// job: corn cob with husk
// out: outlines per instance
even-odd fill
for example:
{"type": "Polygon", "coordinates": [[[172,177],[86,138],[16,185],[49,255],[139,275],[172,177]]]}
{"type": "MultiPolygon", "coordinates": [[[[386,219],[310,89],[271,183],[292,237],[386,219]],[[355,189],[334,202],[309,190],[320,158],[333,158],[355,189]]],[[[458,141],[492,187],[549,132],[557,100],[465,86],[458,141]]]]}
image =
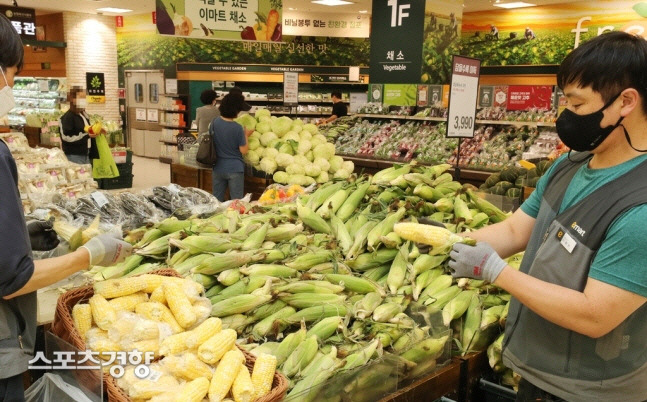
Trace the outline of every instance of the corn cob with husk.
{"type": "Polygon", "coordinates": [[[465,313],[470,305],[472,298],[477,297],[477,291],[462,291],[457,295],[443,307],[442,314],[443,318],[443,322],[445,326],[449,326],[451,321],[460,317],[465,313]]]}
{"type": "Polygon", "coordinates": [[[254,325],[251,332],[254,338],[259,339],[266,337],[275,330],[278,332],[282,331],[287,325],[288,323],[282,324],[282,320],[288,318],[297,312],[292,306],[286,306],[280,310],[264,318],[254,325]]]}
{"type": "Polygon", "coordinates": [[[412,294],[413,298],[417,301],[420,296],[422,291],[426,288],[437,278],[443,273],[443,269],[435,268],[423,272],[415,277],[412,294]]]}
{"type": "Polygon", "coordinates": [[[283,265],[265,264],[255,264],[244,268],[240,268],[240,272],[248,276],[267,276],[283,278],[287,278],[296,276],[298,272],[297,270],[283,265]]]}
{"type": "Polygon", "coordinates": [[[411,346],[421,341],[426,337],[427,337],[429,332],[428,327],[415,327],[410,331],[409,331],[396,340],[392,345],[392,349],[397,353],[403,352],[411,346]]]}
{"type": "Polygon", "coordinates": [[[374,340],[365,347],[358,351],[346,357],[346,361],[345,365],[340,370],[350,370],[364,365],[370,360],[374,353],[378,352],[379,355],[381,352],[381,344],[379,340],[374,340]]]}
{"type": "Polygon", "coordinates": [[[242,243],[233,241],[232,238],[220,235],[202,234],[204,235],[195,235],[189,236],[182,240],[174,239],[170,239],[170,244],[181,249],[188,250],[191,254],[210,253],[223,253],[229,250],[238,249],[242,246],[242,243]]]}
{"type": "Polygon", "coordinates": [[[312,322],[326,317],[335,316],[344,316],[347,314],[348,310],[347,306],[343,304],[323,304],[325,305],[320,305],[302,309],[285,318],[283,321],[287,324],[292,325],[302,321],[307,322],[312,322]]]}
{"type": "Polygon", "coordinates": [[[362,273],[362,277],[373,281],[377,281],[381,278],[386,275],[388,275],[389,269],[390,271],[391,264],[387,264],[374,268],[372,268],[367,270],[362,273]]]}
{"type": "Polygon", "coordinates": [[[223,317],[234,314],[241,314],[252,310],[255,308],[268,302],[272,299],[272,295],[264,295],[245,294],[239,295],[226,300],[221,301],[213,305],[211,315],[217,317],[223,317]]]}
{"type": "Polygon", "coordinates": [[[281,366],[281,370],[287,377],[292,377],[307,366],[313,359],[318,349],[317,336],[313,335],[307,336],[306,334],[306,339],[298,345],[281,366]]]}
{"type": "Polygon", "coordinates": [[[301,271],[306,270],[316,265],[330,261],[333,257],[332,251],[326,250],[315,250],[317,251],[307,253],[299,256],[289,262],[285,263],[285,266],[301,271]]]}
{"type": "Polygon", "coordinates": [[[370,252],[376,250],[379,244],[380,237],[385,236],[392,232],[395,224],[401,220],[404,216],[406,212],[406,208],[400,208],[395,212],[390,214],[383,220],[376,225],[367,235],[367,248],[370,252]]]}
{"type": "Polygon", "coordinates": [[[368,217],[371,213],[371,205],[368,205],[363,211],[355,215],[346,221],[345,225],[348,231],[348,232],[352,239],[356,239],[356,235],[358,230],[368,221],[368,217]]]}
{"type": "Polygon", "coordinates": [[[238,282],[241,278],[241,274],[238,269],[234,268],[235,269],[230,269],[223,271],[217,276],[218,282],[226,286],[230,286],[238,282]]]}
{"type": "Polygon", "coordinates": [[[177,232],[186,229],[190,227],[192,223],[190,220],[179,220],[175,217],[171,217],[163,220],[157,225],[157,229],[167,234],[177,232]]]}
{"type": "Polygon", "coordinates": [[[382,295],[386,292],[381,287],[374,282],[368,279],[351,275],[333,274],[327,274],[323,277],[331,283],[343,286],[348,291],[360,294],[364,294],[372,292],[376,292],[382,295]]]}
{"type": "Polygon", "coordinates": [[[337,211],[348,197],[351,189],[339,189],[324,202],[316,211],[317,214],[324,219],[329,219],[330,215],[336,213],[337,211]]]}
{"type": "Polygon", "coordinates": [[[444,352],[446,343],[450,336],[443,336],[439,338],[427,338],[417,343],[401,355],[404,358],[415,363],[422,363],[427,360],[436,359],[444,352]]]}
{"type": "MultiPolygon", "coordinates": [[[[367,242],[367,236],[379,223],[375,221],[369,221],[367,220],[362,226],[355,230],[351,235],[354,239],[353,243],[349,250],[346,254],[346,258],[352,260],[356,259],[360,254],[363,250],[367,242]]],[[[357,226],[358,222],[353,225],[357,226]]],[[[349,234],[351,233],[349,230],[349,234]]]]}
{"type": "Polygon", "coordinates": [[[73,251],[82,245],[82,228],[73,226],[70,224],[61,220],[55,220],[53,224],[53,230],[62,238],[68,242],[70,250],[73,251]]]}
{"type": "Polygon", "coordinates": [[[287,304],[279,299],[274,301],[260,306],[249,312],[246,319],[247,325],[252,324],[264,319],[278,312],[287,306],[287,304]]]}
{"type": "Polygon", "coordinates": [[[393,318],[398,314],[404,311],[404,308],[401,304],[393,302],[386,302],[375,308],[372,315],[373,320],[377,322],[387,322],[393,318]]]}
{"type": "Polygon", "coordinates": [[[144,257],[140,255],[131,255],[121,262],[115,265],[103,268],[94,275],[93,278],[95,281],[99,281],[103,280],[116,278],[121,277],[129,273],[133,270],[140,265],[144,257]]]}
{"type": "Polygon", "coordinates": [[[167,253],[169,248],[169,244],[170,240],[174,239],[178,239],[182,236],[180,231],[168,234],[153,241],[141,248],[137,249],[135,253],[140,255],[154,257],[162,255],[167,253]]]}
{"type": "Polygon", "coordinates": [[[371,253],[366,253],[358,255],[354,260],[347,261],[347,265],[355,271],[365,271],[372,268],[380,266],[393,260],[399,251],[398,249],[390,249],[382,248],[384,249],[379,249],[375,252],[371,253]]]}
{"type": "Polygon", "coordinates": [[[171,256],[171,257],[167,259],[167,265],[171,267],[174,267],[180,264],[188,259],[192,255],[186,250],[180,250],[176,252],[171,256]]]}
{"type": "Polygon", "coordinates": [[[413,274],[417,276],[418,275],[430,269],[435,268],[439,266],[447,259],[447,255],[437,255],[433,256],[428,254],[421,254],[414,262],[412,267],[413,269],[413,274]]]}
{"type": "Polygon", "coordinates": [[[316,232],[329,234],[331,233],[331,229],[327,222],[311,209],[309,207],[305,206],[298,202],[297,203],[297,213],[299,217],[303,222],[306,225],[312,229],[316,232]]]}
{"type": "Polygon", "coordinates": [[[241,267],[250,263],[263,260],[266,256],[262,253],[255,253],[251,251],[243,252],[230,251],[228,252],[214,255],[202,254],[207,256],[196,266],[190,272],[211,275],[217,274],[228,269],[241,267]]]}
{"type": "Polygon", "coordinates": [[[389,168],[380,171],[373,175],[371,180],[371,184],[386,185],[396,178],[405,174],[409,173],[411,169],[411,164],[400,166],[395,165],[389,168]]]}
{"type": "MultiPolygon", "coordinates": [[[[331,196],[343,186],[343,182],[332,182],[328,184],[321,187],[313,193],[309,197],[306,205],[312,210],[316,210],[331,196]]],[[[297,207],[299,203],[302,200],[297,200],[297,207]]]]}
{"type": "Polygon", "coordinates": [[[279,346],[276,351],[277,364],[281,366],[295,350],[298,346],[306,340],[307,334],[306,328],[302,326],[302,328],[297,331],[287,335],[281,342],[279,346]]]}
{"type": "Polygon", "coordinates": [[[315,335],[319,341],[324,341],[336,333],[338,329],[343,328],[342,325],[343,321],[343,317],[339,316],[335,316],[329,317],[323,319],[310,328],[307,333],[308,337],[315,335]]]}
{"type": "Polygon", "coordinates": [[[454,198],[454,214],[457,221],[460,222],[462,221],[469,225],[473,220],[473,215],[468,206],[466,202],[459,196],[454,198]]]}
{"type": "Polygon", "coordinates": [[[430,309],[435,310],[442,310],[446,304],[450,301],[460,293],[461,293],[461,289],[454,285],[444,289],[432,295],[424,300],[424,305],[429,306],[430,309]]]}
{"type": "Polygon", "coordinates": [[[357,208],[364,197],[371,183],[366,182],[358,185],[356,189],[349,195],[341,206],[336,212],[337,217],[344,222],[349,219],[357,208]]]}
{"type": "Polygon", "coordinates": [[[482,212],[488,215],[491,222],[496,223],[500,222],[507,218],[508,214],[505,213],[491,203],[484,199],[480,197],[471,189],[467,189],[466,193],[469,197],[471,202],[482,212]]]}
{"type": "Polygon", "coordinates": [[[277,296],[282,300],[291,306],[301,309],[327,304],[337,305],[342,303],[346,300],[347,296],[345,295],[330,294],[324,293],[298,293],[296,294],[284,293],[277,296]]]}
{"type": "MultiPolygon", "coordinates": [[[[209,298],[212,303],[214,304],[218,302],[234,296],[246,293],[246,289],[248,285],[249,281],[241,280],[233,285],[225,288],[216,295],[209,298]]],[[[258,280],[264,282],[263,277],[258,280]]]]}
{"type": "Polygon", "coordinates": [[[348,253],[353,244],[353,241],[346,227],[341,219],[334,214],[331,214],[330,219],[332,231],[338,243],[339,247],[344,255],[348,253]]]}
{"type": "Polygon", "coordinates": [[[274,227],[269,227],[265,236],[265,239],[270,241],[279,242],[289,240],[295,237],[295,236],[303,231],[303,224],[299,223],[297,224],[287,223],[274,227]]]}
{"type": "Polygon", "coordinates": [[[101,233],[99,228],[101,215],[98,214],[86,229],[82,230],[82,235],[81,244],[84,244],[94,237],[98,236],[101,233]]]}
{"type": "Polygon", "coordinates": [[[365,319],[373,314],[373,311],[379,306],[380,306],[383,300],[383,296],[379,293],[375,292],[371,292],[366,294],[362,299],[354,304],[353,311],[354,316],[360,319],[365,319]]]}
{"type": "Polygon", "coordinates": [[[185,275],[190,272],[194,268],[199,266],[207,259],[212,255],[208,254],[199,254],[191,256],[188,250],[179,250],[175,255],[182,253],[190,256],[184,260],[175,264],[168,263],[176,270],[175,271],[182,275],[185,275]]]}
{"type": "Polygon", "coordinates": [[[407,270],[408,261],[407,260],[409,246],[408,242],[402,245],[394,259],[387,277],[387,283],[389,290],[391,294],[396,294],[398,289],[403,285],[407,270]]]}
{"type": "Polygon", "coordinates": [[[265,223],[257,230],[253,232],[246,238],[242,244],[241,249],[245,251],[248,250],[255,250],[261,247],[261,246],[265,240],[266,235],[269,227],[269,223],[265,223]]]}
{"type": "Polygon", "coordinates": [[[502,349],[504,334],[501,334],[487,349],[488,360],[490,366],[494,371],[498,373],[502,373],[506,369],[503,363],[502,358],[502,349]]]}
{"type": "Polygon", "coordinates": [[[335,284],[335,282],[312,280],[308,280],[306,281],[298,281],[280,285],[274,287],[275,290],[279,292],[296,293],[340,293],[344,290],[344,286],[335,284]]]}

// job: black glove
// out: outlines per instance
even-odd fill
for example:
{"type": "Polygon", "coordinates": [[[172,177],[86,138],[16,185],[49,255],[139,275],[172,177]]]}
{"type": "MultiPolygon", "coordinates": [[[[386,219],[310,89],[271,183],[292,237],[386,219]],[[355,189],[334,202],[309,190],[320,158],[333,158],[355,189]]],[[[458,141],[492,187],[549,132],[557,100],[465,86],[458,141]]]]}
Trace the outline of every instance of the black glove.
{"type": "MultiPolygon", "coordinates": [[[[418,223],[423,224],[439,227],[446,228],[446,227],[443,223],[430,219],[426,217],[422,217],[418,218],[418,223]]],[[[421,254],[426,254],[430,252],[430,250],[431,246],[424,244],[420,243],[416,243],[416,246],[421,254]]]]}
{"type": "Polygon", "coordinates": [[[59,239],[50,222],[39,220],[33,220],[28,222],[27,221],[27,226],[32,250],[39,251],[48,251],[57,247],[59,243],[59,239]]]}

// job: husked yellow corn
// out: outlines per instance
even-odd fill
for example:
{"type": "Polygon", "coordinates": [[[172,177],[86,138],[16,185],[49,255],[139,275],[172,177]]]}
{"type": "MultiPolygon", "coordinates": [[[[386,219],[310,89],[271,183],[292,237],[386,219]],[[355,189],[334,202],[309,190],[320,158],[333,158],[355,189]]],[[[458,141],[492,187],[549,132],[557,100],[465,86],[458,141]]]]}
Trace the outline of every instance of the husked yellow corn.
{"type": "Polygon", "coordinates": [[[204,362],[212,365],[219,361],[234,345],[237,337],[236,331],[232,329],[224,329],[211,337],[201,345],[198,347],[198,357],[204,362]]]}
{"type": "Polygon", "coordinates": [[[271,354],[261,353],[256,358],[251,377],[255,393],[255,400],[265,395],[271,391],[274,376],[277,365],[277,358],[271,354]]]}
{"type": "Polygon", "coordinates": [[[125,278],[111,279],[94,283],[94,292],[108,299],[110,299],[125,296],[142,291],[145,291],[151,280],[149,275],[143,275],[141,276],[129,277],[125,278]]]}
{"type": "Polygon", "coordinates": [[[160,345],[159,339],[150,339],[146,340],[143,340],[132,342],[128,344],[128,350],[137,350],[143,353],[149,352],[153,352],[155,357],[160,355],[159,351],[160,345]]]}
{"type": "Polygon", "coordinates": [[[158,286],[150,295],[150,297],[149,301],[153,302],[157,302],[162,304],[166,304],[166,299],[164,295],[164,290],[162,286],[158,286]]]}
{"type": "Polygon", "coordinates": [[[116,320],[116,312],[104,297],[99,294],[96,294],[89,299],[89,303],[94,321],[98,327],[104,330],[108,330],[116,320]]]}
{"type": "Polygon", "coordinates": [[[121,352],[121,346],[116,342],[112,341],[106,337],[107,338],[96,337],[88,341],[88,348],[93,351],[99,353],[99,357],[104,360],[112,360],[114,357],[116,352],[121,352]]]}
{"type": "Polygon", "coordinates": [[[190,382],[184,385],[181,390],[176,397],[174,401],[181,402],[198,402],[202,401],[207,394],[210,386],[210,382],[207,378],[201,377],[202,378],[197,378],[190,382]]]}
{"type": "Polygon", "coordinates": [[[215,371],[209,389],[208,394],[210,402],[220,402],[226,397],[230,390],[234,381],[243,365],[245,359],[243,354],[238,350],[229,350],[223,357],[215,371]]]}
{"type": "Polygon", "coordinates": [[[162,341],[160,347],[160,355],[168,356],[180,353],[188,349],[186,341],[192,334],[190,330],[186,332],[181,332],[177,334],[169,336],[162,341]]]}
{"type": "Polygon", "coordinates": [[[167,282],[163,284],[165,297],[170,309],[178,323],[185,329],[189,328],[195,324],[197,320],[197,316],[193,310],[191,303],[183,291],[177,283],[167,282]]]}
{"type": "Polygon", "coordinates": [[[132,384],[128,390],[129,392],[129,396],[133,399],[149,399],[174,389],[179,389],[179,384],[176,378],[171,375],[163,375],[156,381],[136,379],[132,384]]]}
{"type": "Polygon", "coordinates": [[[148,302],[148,295],[143,292],[139,292],[129,295],[116,298],[109,301],[110,304],[117,312],[122,311],[127,311],[134,312],[136,307],[139,303],[148,302]]]}
{"type": "Polygon", "coordinates": [[[203,322],[197,327],[191,331],[191,336],[188,337],[186,341],[187,347],[190,349],[198,347],[214,335],[221,331],[222,323],[220,319],[216,317],[210,317],[203,322]]]}
{"type": "Polygon", "coordinates": [[[156,321],[165,323],[169,325],[175,334],[185,331],[179,324],[168,307],[160,303],[152,302],[145,302],[137,305],[135,309],[136,314],[140,315],[145,318],[156,321]]]}
{"type": "Polygon", "coordinates": [[[81,338],[85,340],[86,333],[92,326],[92,317],[91,306],[88,304],[76,304],[73,308],[72,312],[72,316],[74,321],[74,325],[81,336],[81,338]]]}
{"type": "Polygon", "coordinates": [[[457,242],[461,242],[465,240],[463,237],[451,232],[447,229],[435,226],[410,222],[401,222],[394,225],[394,229],[395,233],[404,239],[432,246],[433,247],[448,247],[457,242]]]}
{"type": "Polygon", "coordinates": [[[191,381],[197,378],[203,377],[210,379],[213,374],[210,366],[201,361],[192,353],[188,352],[181,355],[166,356],[163,360],[164,367],[172,374],[183,378],[189,381],[191,381]]]}
{"type": "Polygon", "coordinates": [[[235,402],[251,402],[255,400],[255,392],[254,387],[252,383],[251,377],[247,367],[243,364],[240,368],[238,373],[233,383],[232,388],[232,394],[234,398],[235,402]]]}
{"type": "Polygon", "coordinates": [[[166,283],[171,282],[177,284],[183,291],[188,299],[192,303],[198,299],[204,291],[204,287],[200,284],[190,279],[185,278],[171,277],[166,277],[166,283]]]}

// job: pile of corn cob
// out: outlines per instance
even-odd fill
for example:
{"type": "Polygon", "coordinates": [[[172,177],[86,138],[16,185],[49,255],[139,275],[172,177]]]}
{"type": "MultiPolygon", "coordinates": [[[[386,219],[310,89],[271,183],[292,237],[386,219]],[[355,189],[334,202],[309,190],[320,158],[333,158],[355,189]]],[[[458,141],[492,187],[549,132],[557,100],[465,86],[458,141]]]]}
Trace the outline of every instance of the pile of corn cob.
{"type": "Polygon", "coordinates": [[[151,374],[143,379],[136,376],[135,365],[125,366],[124,375],[118,379],[118,384],[134,400],[175,401],[202,401],[208,394],[210,401],[221,401],[229,395],[236,401],[252,401],[270,392],[276,367],[276,358],[268,354],[258,354],[251,374],[245,365],[245,357],[236,345],[237,333],[231,329],[222,329],[222,321],[216,317],[209,317],[211,312],[211,302],[203,296],[204,288],[197,282],[187,279],[154,275],[143,275],[132,278],[114,279],[95,283],[95,293],[86,304],[75,304],[72,313],[75,325],[90,350],[98,353],[98,357],[108,361],[104,367],[107,371],[115,362],[115,353],[125,351],[149,352],[156,358],[162,357],[150,366],[151,374]]]}
{"type": "Polygon", "coordinates": [[[333,375],[374,360],[384,361],[396,356],[401,364],[396,376],[413,378],[430,370],[448,340],[442,329],[452,328],[459,353],[486,349],[499,333],[499,319],[507,313],[508,296],[492,285],[472,280],[455,281],[447,272],[448,254],[454,242],[467,240],[454,234],[471,230],[506,219],[507,215],[475,193],[472,188],[453,181],[446,165],[427,167],[410,164],[386,169],[373,176],[329,183],[292,203],[253,208],[246,215],[231,209],[206,219],[167,219],[154,227],[135,230],[127,236],[138,251],[121,264],[92,273],[97,280],[144,273],[162,266],[167,266],[203,285],[212,304],[211,315],[222,319],[222,328],[237,330],[240,344],[255,353],[268,353],[276,357],[279,368],[291,381],[291,396],[313,387],[333,375]],[[414,223],[422,216],[444,223],[448,230],[414,223]],[[418,247],[419,243],[433,245],[428,251],[418,247]]]}

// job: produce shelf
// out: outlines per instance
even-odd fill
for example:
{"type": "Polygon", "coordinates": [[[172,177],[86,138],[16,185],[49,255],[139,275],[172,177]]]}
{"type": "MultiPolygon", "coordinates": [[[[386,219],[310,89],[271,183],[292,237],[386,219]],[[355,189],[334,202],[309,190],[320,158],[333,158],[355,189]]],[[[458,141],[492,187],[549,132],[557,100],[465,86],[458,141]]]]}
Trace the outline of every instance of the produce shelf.
{"type": "Polygon", "coordinates": [[[555,127],[555,122],[540,122],[518,121],[494,120],[476,120],[475,123],[478,124],[502,125],[525,126],[548,127],[555,127]]]}
{"type": "Polygon", "coordinates": [[[456,359],[444,367],[439,369],[430,375],[422,378],[390,395],[379,402],[398,402],[421,401],[432,401],[448,394],[453,394],[458,392],[461,384],[461,362],[456,359]]]}
{"type": "Polygon", "coordinates": [[[446,122],[448,118],[440,117],[423,117],[411,116],[407,116],[406,118],[407,120],[424,121],[444,122],[446,122]]]}

